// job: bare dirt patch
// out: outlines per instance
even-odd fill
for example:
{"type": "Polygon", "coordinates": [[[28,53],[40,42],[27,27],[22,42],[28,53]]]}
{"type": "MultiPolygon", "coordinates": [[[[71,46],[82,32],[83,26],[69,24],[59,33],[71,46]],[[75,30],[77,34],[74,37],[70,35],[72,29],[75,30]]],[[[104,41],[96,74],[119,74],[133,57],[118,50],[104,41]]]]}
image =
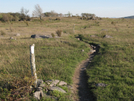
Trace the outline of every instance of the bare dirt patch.
{"type": "Polygon", "coordinates": [[[89,64],[93,58],[96,53],[97,52],[91,53],[90,51],[89,56],[89,58],[81,62],[76,69],[73,77],[73,91],[72,89],[73,96],[73,100],[76,101],[96,101],[96,100],[93,94],[90,90],[87,83],[88,78],[86,74],[86,68],[89,64]]]}

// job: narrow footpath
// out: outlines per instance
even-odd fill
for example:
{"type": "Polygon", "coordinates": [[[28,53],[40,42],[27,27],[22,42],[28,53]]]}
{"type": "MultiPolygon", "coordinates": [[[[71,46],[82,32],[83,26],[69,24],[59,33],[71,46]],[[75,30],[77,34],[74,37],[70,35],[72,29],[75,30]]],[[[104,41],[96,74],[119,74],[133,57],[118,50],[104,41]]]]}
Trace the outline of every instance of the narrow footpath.
{"type": "Polygon", "coordinates": [[[89,54],[89,58],[81,62],[77,68],[76,68],[73,78],[73,92],[72,90],[73,96],[73,100],[76,101],[96,101],[96,100],[92,93],[88,87],[87,81],[88,83],[88,78],[86,74],[86,68],[89,64],[93,58],[97,53],[99,49],[99,46],[94,46],[90,45],[92,46],[92,50],[89,54]]]}

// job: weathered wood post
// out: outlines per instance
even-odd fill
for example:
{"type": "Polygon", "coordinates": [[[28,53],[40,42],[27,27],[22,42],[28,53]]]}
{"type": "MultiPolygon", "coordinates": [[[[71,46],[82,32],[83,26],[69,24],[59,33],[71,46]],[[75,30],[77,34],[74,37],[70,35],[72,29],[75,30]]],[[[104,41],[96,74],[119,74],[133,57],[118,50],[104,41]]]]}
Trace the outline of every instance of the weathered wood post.
{"type": "Polygon", "coordinates": [[[35,82],[35,87],[37,87],[37,76],[36,71],[35,58],[34,50],[35,44],[31,45],[30,46],[30,56],[31,70],[32,76],[33,76],[35,80],[34,84],[35,82]]]}

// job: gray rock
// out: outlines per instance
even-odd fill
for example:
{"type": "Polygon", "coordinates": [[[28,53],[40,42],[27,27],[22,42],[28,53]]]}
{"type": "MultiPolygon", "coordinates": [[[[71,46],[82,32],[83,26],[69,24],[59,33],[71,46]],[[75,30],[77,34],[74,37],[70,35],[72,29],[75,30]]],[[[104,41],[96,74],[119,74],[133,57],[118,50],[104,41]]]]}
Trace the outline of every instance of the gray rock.
{"type": "Polygon", "coordinates": [[[96,50],[92,50],[91,48],[90,52],[92,53],[96,52],[96,50]]]}
{"type": "Polygon", "coordinates": [[[113,38],[113,37],[109,35],[105,35],[104,38],[113,38]]]}
{"type": "Polygon", "coordinates": [[[63,81],[60,81],[59,84],[59,86],[67,85],[67,83],[63,81]]]}
{"type": "Polygon", "coordinates": [[[36,35],[31,35],[31,38],[52,38],[52,36],[40,35],[34,34],[36,35]]]}
{"type": "Polygon", "coordinates": [[[97,83],[96,86],[99,87],[106,87],[107,85],[108,84],[101,83],[97,83]]]}
{"type": "Polygon", "coordinates": [[[76,38],[79,40],[80,40],[80,38],[76,38]]]}
{"type": "Polygon", "coordinates": [[[38,86],[43,88],[46,87],[46,84],[44,83],[42,83],[38,86]]]}
{"type": "Polygon", "coordinates": [[[18,34],[17,32],[16,36],[20,36],[19,32],[18,34]]]}
{"type": "Polygon", "coordinates": [[[40,87],[41,84],[43,84],[43,80],[39,79],[37,79],[37,87],[40,87]]]}
{"type": "Polygon", "coordinates": [[[39,87],[35,90],[37,91],[41,91],[42,89],[42,87],[39,87]]]}
{"type": "Polygon", "coordinates": [[[50,87],[55,86],[59,83],[59,80],[47,80],[46,82],[49,86],[50,84],[50,87]]]}
{"type": "Polygon", "coordinates": [[[15,38],[11,37],[10,36],[10,40],[17,40],[15,38]]]}
{"type": "Polygon", "coordinates": [[[63,88],[57,87],[50,87],[49,90],[54,91],[54,90],[64,93],[65,93],[67,92],[62,89],[63,88]]]}
{"type": "Polygon", "coordinates": [[[84,52],[84,49],[80,50],[83,52],[84,52]]]}
{"type": "Polygon", "coordinates": [[[35,99],[40,100],[44,95],[42,89],[41,91],[37,91],[33,94],[34,96],[34,98],[37,98],[35,99]]]}
{"type": "Polygon", "coordinates": [[[67,85],[68,89],[71,89],[72,91],[73,87],[74,86],[69,85],[67,85]]]}

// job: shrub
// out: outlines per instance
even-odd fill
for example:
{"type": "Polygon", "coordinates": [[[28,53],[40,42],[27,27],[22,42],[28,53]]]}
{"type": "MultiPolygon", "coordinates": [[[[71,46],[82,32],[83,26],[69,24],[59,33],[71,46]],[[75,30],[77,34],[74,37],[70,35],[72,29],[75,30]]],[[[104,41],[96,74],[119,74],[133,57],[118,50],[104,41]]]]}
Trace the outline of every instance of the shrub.
{"type": "Polygon", "coordinates": [[[1,35],[5,35],[7,34],[3,31],[1,31],[1,35]]]}
{"type": "Polygon", "coordinates": [[[52,32],[51,34],[54,39],[55,35],[54,32],[53,34],[52,32]]]}
{"type": "Polygon", "coordinates": [[[57,30],[56,33],[59,37],[61,37],[62,31],[63,30],[57,30]]]}

